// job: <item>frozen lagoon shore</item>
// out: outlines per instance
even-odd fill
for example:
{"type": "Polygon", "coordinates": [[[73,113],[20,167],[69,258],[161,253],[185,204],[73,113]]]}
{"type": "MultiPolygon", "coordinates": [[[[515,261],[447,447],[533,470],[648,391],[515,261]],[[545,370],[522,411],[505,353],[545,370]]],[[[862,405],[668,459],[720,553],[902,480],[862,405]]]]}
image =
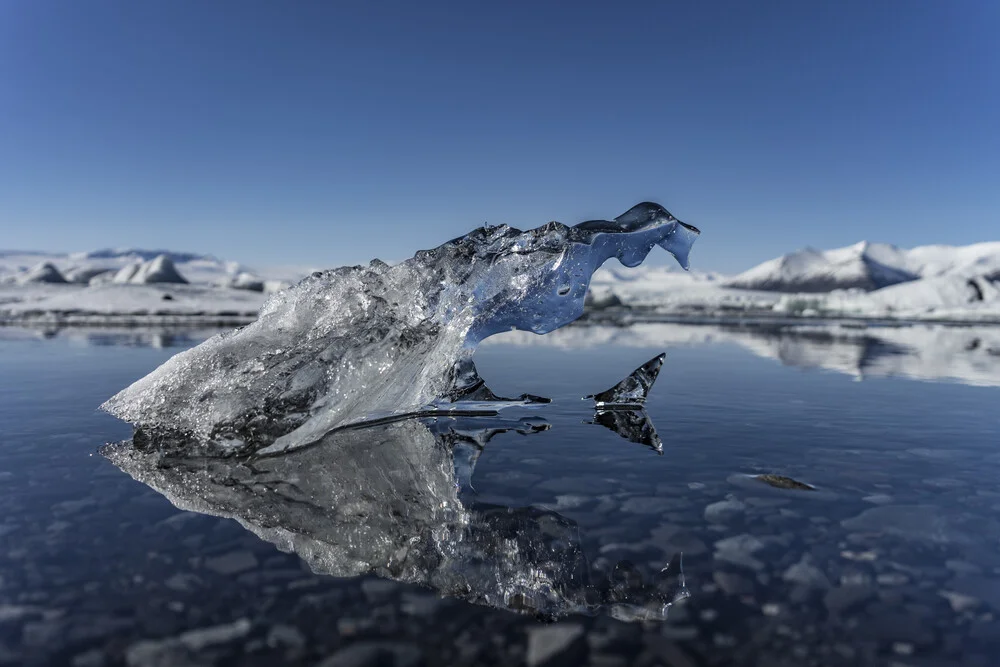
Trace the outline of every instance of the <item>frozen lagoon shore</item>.
{"type": "MultiPolygon", "coordinates": [[[[595,277],[587,303],[587,319],[611,322],[674,321],[694,323],[727,323],[750,320],[774,321],[891,323],[924,322],[951,324],[1000,325],[1000,288],[985,280],[977,286],[984,299],[975,299],[976,292],[966,280],[944,279],[907,283],[871,292],[841,290],[825,293],[781,293],[724,287],[702,276],[659,271],[640,272],[638,279],[624,280],[608,277],[609,271],[602,269],[595,277]]],[[[0,285],[0,325],[59,326],[134,326],[179,325],[238,326],[252,322],[269,295],[260,292],[208,285],[176,284],[129,285],[108,284],[94,287],[69,284],[6,285],[0,285]]]]}
{"type": "Polygon", "coordinates": [[[29,286],[15,285],[0,285],[0,325],[75,326],[125,326],[186,325],[237,326],[254,321],[268,295],[252,291],[203,285],[175,284],[130,285],[110,284],[92,287],[70,284],[38,284],[29,286]]]}

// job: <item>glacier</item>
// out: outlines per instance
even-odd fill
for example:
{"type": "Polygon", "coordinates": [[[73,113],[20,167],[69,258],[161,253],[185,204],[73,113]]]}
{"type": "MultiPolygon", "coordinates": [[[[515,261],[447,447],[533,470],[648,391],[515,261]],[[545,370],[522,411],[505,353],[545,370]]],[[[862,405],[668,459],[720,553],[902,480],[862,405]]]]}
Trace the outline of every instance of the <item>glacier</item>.
{"type": "Polygon", "coordinates": [[[201,442],[224,443],[235,448],[250,446],[273,453],[314,441],[333,428],[399,415],[458,407],[476,377],[471,357],[479,342],[496,333],[516,329],[544,335],[581,317],[591,276],[607,259],[616,258],[626,267],[638,266],[656,244],[671,253],[684,269],[699,229],[682,222],[658,204],[644,201],[612,220],[591,220],[571,227],[555,221],[525,232],[505,225],[485,226],[396,265],[381,262],[317,272],[267,300],[254,323],[217,336],[174,357],[103,404],[102,408],[148,433],[159,431],[177,432],[201,442]]]}

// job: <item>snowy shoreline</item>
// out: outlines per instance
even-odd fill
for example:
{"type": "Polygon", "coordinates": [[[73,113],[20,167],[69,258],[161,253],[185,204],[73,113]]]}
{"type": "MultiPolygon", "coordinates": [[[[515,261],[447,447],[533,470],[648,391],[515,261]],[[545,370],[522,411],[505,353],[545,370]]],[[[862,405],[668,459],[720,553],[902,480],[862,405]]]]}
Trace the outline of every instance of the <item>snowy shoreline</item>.
{"type": "MultiPolygon", "coordinates": [[[[763,312],[739,315],[658,313],[654,310],[630,309],[588,310],[580,320],[583,325],[629,326],[635,324],[679,324],[697,326],[775,327],[813,325],[817,326],[902,327],[918,325],[934,325],[959,328],[964,327],[1000,327],[1000,317],[978,319],[858,317],[846,316],[794,316],[763,312]]],[[[110,313],[71,311],[24,311],[13,315],[0,312],[0,327],[47,328],[53,327],[122,328],[140,329],[154,327],[187,328],[229,328],[247,325],[257,320],[257,312],[196,312],[192,313],[144,312],[110,313]]]]}
{"type": "MultiPolygon", "coordinates": [[[[931,323],[952,326],[1000,326],[1000,241],[963,246],[925,246],[908,250],[865,242],[825,252],[806,248],[771,260],[736,276],[648,265],[628,269],[613,261],[596,270],[590,283],[584,319],[594,323],[669,322],[722,325],[759,322],[836,323],[877,326],[931,323]]],[[[0,252],[0,326],[64,327],[239,326],[252,322],[269,296],[297,282],[313,270],[305,267],[272,267],[258,270],[208,255],[155,250],[119,249],[72,254],[0,252]]]]}

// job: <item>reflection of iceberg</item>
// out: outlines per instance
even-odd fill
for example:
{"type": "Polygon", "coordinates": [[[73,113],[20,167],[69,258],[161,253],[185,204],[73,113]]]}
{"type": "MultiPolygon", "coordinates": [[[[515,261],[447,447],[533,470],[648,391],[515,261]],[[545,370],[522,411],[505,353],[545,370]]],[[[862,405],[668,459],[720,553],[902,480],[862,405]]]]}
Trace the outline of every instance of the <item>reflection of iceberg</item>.
{"type": "Polygon", "coordinates": [[[193,329],[189,327],[160,327],[156,328],[126,327],[104,327],[100,328],[70,327],[24,328],[3,325],[0,329],[0,340],[15,339],[56,339],[68,341],[71,345],[101,347],[169,348],[174,347],[191,347],[219,333],[219,329],[193,329]]]}
{"type": "Polygon", "coordinates": [[[581,317],[591,274],[612,256],[628,266],[639,265],[655,244],[671,252],[684,267],[698,230],[680,222],[659,205],[644,202],[612,221],[589,221],[571,228],[555,221],[525,233],[507,226],[483,227],[393,267],[380,262],[316,273],[296,286],[269,299],[256,322],[231,333],[220,335],[172,358],[160,368],[110,399],[103,408],[141,427],[176,429],[202,439],[286,443],[312,440],[336,426],[425,408],[450,392],[458,369],[485,337],[514,328],[544,334],[581,317]]]}
{"type": "Polygon", "coordinates": [[[639,323],[626,326],[576,326],[565,328],[544,337],[524,336],[519,332],[511,332],[490,341],[491,346],[503,344],[584,348],[609,345],[661,349],[665,346],[716,343],[735,343],[760,356],[776,359],[785,365],[832,370],[859,377],[895,376],[927,380],[950,380],[972,385],[1000,386],[1000,326],[960,326],[926,325],[888,326],[808,325],[749,322],[733,326],[669,323],[639,323]]]}
{"type": "Polygon", "coordinates": [[[642,409],[626,410],[616,409],[597,410],[591,423],[604,426],[631,442],[648,446],[662,455],[663,445],[647,413],[642,409]]]}
{"type": "Polygon", "coordinates": [[[280,456],[252,459],[193,457],[185,443],[145,442],[108,445],[103,453],[124,471],[162,493],[179,508],[233,519],[282,550],[297,553],[315,572],[345,577],[371,573],[396,580],[424,584],[445,594],[484,605],[551,616],[606,613],[622,619],[663,619],[672,604],[688,595],[678,561],[644,581],[638,577],[623,579],[614,572],[599,572],[589,562],[581,546],[578,525],[557,513],[534,508],[463,504],[455,478],[456,469],[473,466],[483,443],[499,432],[513,428],[527,434],[545,427],[535,420],[407,419],[380,425],[331,432],[312,445],[280,456]],[[451,449],[459,442],[477,455],[456,463],[451,449]]]}

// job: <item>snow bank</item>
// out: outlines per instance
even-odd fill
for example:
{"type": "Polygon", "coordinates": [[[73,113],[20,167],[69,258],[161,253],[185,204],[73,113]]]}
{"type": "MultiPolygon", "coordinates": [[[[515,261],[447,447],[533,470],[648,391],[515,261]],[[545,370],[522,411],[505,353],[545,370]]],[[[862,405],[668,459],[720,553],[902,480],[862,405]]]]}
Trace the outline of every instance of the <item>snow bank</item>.
{"type": "Polygon", "coordinates": [[[946,276],[971,277],[1000,271],[1000,242],[984,243],[958,247],[941,245],[923,246],[907,250],[891,245],[862,242],[849,247],[825,251],[807,248],[765,262],[724,282],[729,287],[799,293],[829,292],[835,289],[859,289],[870,291],[913,280],[946,276]]]}
{"type": "Polygon", "coordinates": [[[42,262],[37,265],[17,278],[17,282],[21,284],[39,283],[60,284],[68,282],[51,262],[42,262]]]}
{"type": "Polygon", "coordinates": [[[184,284],[188,282],[177,270],[172,261],[167,255],[161,254],[153,259],[143,262],[136,262],[123,267],[114,275],[112,282],[118,284],[155,284],[159,283],[184,284]]]}

